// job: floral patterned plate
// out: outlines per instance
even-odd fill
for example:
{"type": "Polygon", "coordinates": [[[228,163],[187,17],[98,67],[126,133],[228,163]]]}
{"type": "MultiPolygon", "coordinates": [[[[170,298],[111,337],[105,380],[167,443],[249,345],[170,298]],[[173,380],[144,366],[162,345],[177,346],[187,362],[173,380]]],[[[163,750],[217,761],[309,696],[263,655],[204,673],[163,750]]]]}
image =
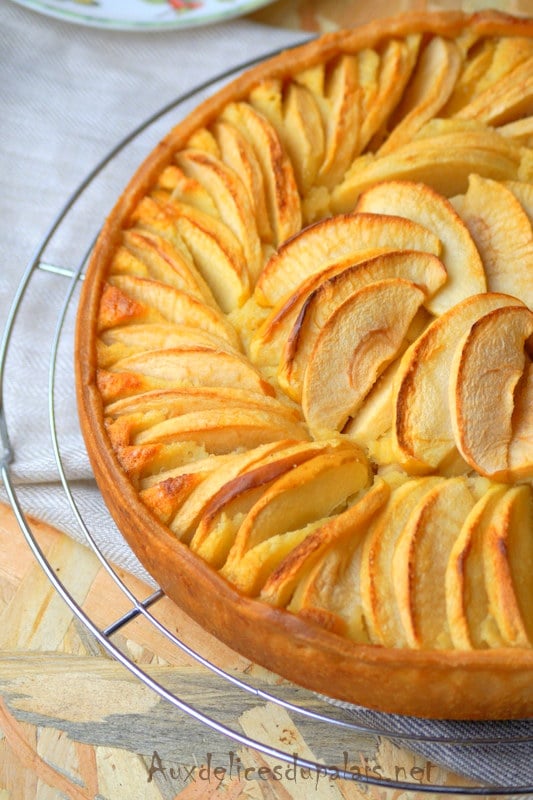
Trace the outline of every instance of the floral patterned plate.
{"type": "Polygon", "coordinates": [[[249,13],[274,1],[272,0],[13,0],[19,4],[50,16],[75,23],[95,27],[135,31],[147,31],[177,29],[209,24],[249,13]]]}

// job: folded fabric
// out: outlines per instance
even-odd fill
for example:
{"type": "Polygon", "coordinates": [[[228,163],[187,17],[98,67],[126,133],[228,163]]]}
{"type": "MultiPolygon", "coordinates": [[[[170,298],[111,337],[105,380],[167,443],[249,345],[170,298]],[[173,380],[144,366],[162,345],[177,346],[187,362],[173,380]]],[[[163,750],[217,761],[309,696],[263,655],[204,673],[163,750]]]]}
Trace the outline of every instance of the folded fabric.
{"type": "Polygon", "coordinates": [[[360,707],[335,702],[334,705],[343,709],[348,720],[362,726],[387,732],[399,744],[429,759],[433,762],[451,768],[456,773],[475,780],[488,787],[508,787],[509,792],[533,786],[533,762],[532,758],[533,720],[475,722],[471,721],[427,720],[382,713],[360,707]]]}

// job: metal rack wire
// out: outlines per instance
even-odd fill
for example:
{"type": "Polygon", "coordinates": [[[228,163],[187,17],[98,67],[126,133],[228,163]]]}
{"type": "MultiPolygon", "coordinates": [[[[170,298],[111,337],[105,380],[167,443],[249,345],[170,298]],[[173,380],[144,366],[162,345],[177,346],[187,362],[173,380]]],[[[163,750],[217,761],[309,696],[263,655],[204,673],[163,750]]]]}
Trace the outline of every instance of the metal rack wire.
{"type": "MultiPolygon", "coordinates": [[[[222,692],[229,684],[240,695],[275,704],[296,717],[305,719],[315,726],[332,726],[355,742],[367,737],[374,739],[384,738],[414,747],[430,743],[449,748],[456,746],[501,745],[502,738],[489,735],[458,736],[449,734],[430,737],[426,734],[399,731],[385,721],[380,725],[360,724],[325,701],[308,707],[300,697],[293,699],[254,685],[211,662],[166,627],[152,611],[164,595],[159,588],[146,597],[139,597],[129,588],[105,555],[77,502],[66,469],[59,435],[55,397],[58,349],[65,334],[65,319],[75,303],[75,291],[83,277],[83,271],[94,241],[85,242],[85,251],[77,260],[77,266],[55,264],[46,256],[53,239],[70,224],[71,215],[88,189],[103,180],[106,170],[145,133],[151,134],[170,114],[183,113],[188,102],[196,104],[201,95],[256,62],[255,60],[228,71],[182,95],[152,116],[116,145],[82,182],[60,211],[27,267],[11,306],[0,348],[0,473],[11,506],[25,538],[35,557],[58,593],[106,652],[118,661],[138,679],[171,705],[233,741],[279,761],[294,763],[301,768],[388,789],[456,795],[502,796],[533,794],[533,785],[499,786],[481,784],[464,786],[424,784],[367,774],[295,756],[293,752],[276,748],[265,742],[250,739],[236,725],[231,726],[187,702],[152,677],[116,644],[112,637],[137,617],[142,617],[168,641],[217,678],[222,692]],[[109,578],[120,590],[128,601],[129,610],[102,627],[87,615],[46,557],[32,523],[25,512],[12,473],[13,450],[4,407],[4,383],[8,351],[16,346],[15,322],[25,302],[32,281],[38,272],[52,273],[64,280],[64,296],[50,344],[48,367],[48,385],[43,393],[51,436],[51,445],[61,487],[70,507],[73,523],[104,568],[109,578]]],[[[504,739],[506,744],[533,743],[533,737],[513,734],[504,739]]]]}

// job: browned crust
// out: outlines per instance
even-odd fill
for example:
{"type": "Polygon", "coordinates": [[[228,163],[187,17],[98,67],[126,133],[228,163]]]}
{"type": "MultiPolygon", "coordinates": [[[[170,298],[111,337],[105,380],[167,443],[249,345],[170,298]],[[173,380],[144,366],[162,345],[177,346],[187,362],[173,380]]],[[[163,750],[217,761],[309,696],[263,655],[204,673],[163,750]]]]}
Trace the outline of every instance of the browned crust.
{"type": "Polygon", "coordinates": [[[205,102],[167,135],[142,164],[109,216],[96,245],[82,289],[76,332],[76,383],[80,422],[96,479],[116,523],[137,556],[169,596],[207,630],[239,652],[300,685],[346,702],[357,703],[384,711],[436,718],[499,719],[533,717],[533,650],[501,649],[486,651],[420,651],[359,645],[290,613],[242,595],[167,530],[144,505],[113,452],[105,430],[102,399],[97,387],[96,341],[99,306],[109,262],[132,210],[154,183],[157,175],[196,129],[209,123],[227,102],[244,98],[263,77],[284,77],[337,54],[375,45],[387,38],[420,32],[456,35],[467,25],[481,35],[533,35],[533,19],[519,19],[493,11],[470,15],[454,12],[438,14],[416,13],[373,23],[352,31],[334,33],[268,60],[240,77],[205,102]]]}

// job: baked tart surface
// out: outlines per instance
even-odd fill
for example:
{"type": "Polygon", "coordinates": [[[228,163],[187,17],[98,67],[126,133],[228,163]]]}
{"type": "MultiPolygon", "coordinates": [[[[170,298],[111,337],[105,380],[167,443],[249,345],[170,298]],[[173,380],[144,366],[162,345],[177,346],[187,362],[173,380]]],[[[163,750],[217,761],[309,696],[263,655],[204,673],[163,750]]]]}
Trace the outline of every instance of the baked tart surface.
{"type": "Polygon", "coordinates": [[[238,651],[290,680],[337,699],[386,711],[430,717],[498,719],[533,716],[533,21],[486,12],[409,15],[324,37],[260,64],[217,93],[176,126],[146,159],[109,215],[93,253],[82,290],[77,333],[77,384],[81,424],[99,487],[123,535],[166,593],[207,629],[238,651]]]}

